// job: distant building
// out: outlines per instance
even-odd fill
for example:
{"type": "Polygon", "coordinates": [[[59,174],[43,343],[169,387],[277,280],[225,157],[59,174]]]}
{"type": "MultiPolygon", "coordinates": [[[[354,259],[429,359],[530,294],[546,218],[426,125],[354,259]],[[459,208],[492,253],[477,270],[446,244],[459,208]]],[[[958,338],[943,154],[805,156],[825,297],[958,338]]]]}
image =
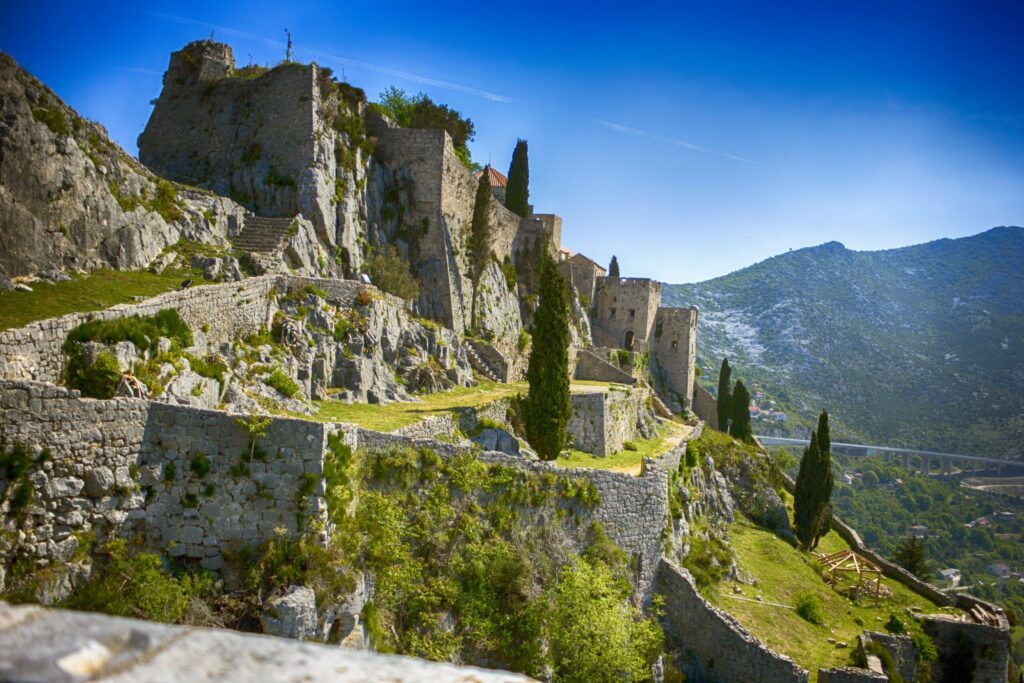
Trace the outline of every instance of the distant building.
{"type": "Polygon", "coordinates": [[[987,571],[991,574],[1001,579],[1005,579],[1011,577],[1011,570],[1005,563],[994,563],[987,568],[987,571]]]}
{"type": "Polygon", "coordinates": [[[966,528],[984,527],[991,526],[992,522],[989,518],[983,516],[965,524],[966,528]]]}
{"type": "Polygon", "coordinates": [[[938,572],[940,577],[948,583],[947,588],[955,588],[959,586],[962,579],[962,574],[960,570],[955,568],[947,568],[938,572]]]}
{"type": "MultiPolygon", "coordinates": [[[[502,174],[489,165],[485,170],[489,171],[489,182],[493,196],[499,200],[503,205],[505,201],[508,179],[502,174]]],[[[484,171],[482,170],[474,174],[478,180],[484,171]]]]}
{"type": "Polygon", "coordinates": [[[1014,513],[1010,511],[1002,511],[995,513],[995,517],[1000,521],[1012,521],[1015,517],[1014,513]]]}
{"type": "Polygon", "coordinates": [[[608,275],[604,267],[580,253],[573,254],[569,251],[567,256],[563,258],[559,266],[564,277],[577,291],[581,298],[585,298],[588,303],[594,301],[595,290],[598,279],[608,275]]]}
{"type": "Polygon", "coordinates": [[[928,528],[924,525],[913,525],[908,529],[911,535],[917,538],[926,538],[928,535],[928,528]]]}

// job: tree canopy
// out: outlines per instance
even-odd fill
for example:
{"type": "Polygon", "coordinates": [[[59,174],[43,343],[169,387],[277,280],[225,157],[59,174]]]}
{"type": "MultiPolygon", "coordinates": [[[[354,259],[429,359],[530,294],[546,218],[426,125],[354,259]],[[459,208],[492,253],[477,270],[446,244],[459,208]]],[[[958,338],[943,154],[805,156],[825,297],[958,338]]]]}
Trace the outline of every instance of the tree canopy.
{"type": "Polygon", "coordinates": [[[620,273],[619,264],[616,256],[613,255],[609,264],[608,272],[608,276],[613,277],[619,277],[620,273]]]}
{"type": "Polygon", "coordinates": [[[528,146],[526,140],[518,139],[513,154],[509,169],[505,200],[505,207],[520,217],[527,217],[529,213],[529,177],[528,146]]]}
{"type": "Polygon", "coordinates": [[[410,96],[404,90],[392,86],[381,93],[379,101],[374,106],[402,128],[433,129],[442,129],[447,131],[452,138],[456,153],[467,167],[473,167],[467,143],[474,138],[475,128],[472,120],[446,105],[436,103],[423,92],[410,96]]]}
{"type": "Polygon", "coordinates": [[[723,358],[720,370],[717,401],[717,409],[718,429],[723,432],[729,433],[729,421],[731,417],[731,370],[727,358],[723,358]]]}

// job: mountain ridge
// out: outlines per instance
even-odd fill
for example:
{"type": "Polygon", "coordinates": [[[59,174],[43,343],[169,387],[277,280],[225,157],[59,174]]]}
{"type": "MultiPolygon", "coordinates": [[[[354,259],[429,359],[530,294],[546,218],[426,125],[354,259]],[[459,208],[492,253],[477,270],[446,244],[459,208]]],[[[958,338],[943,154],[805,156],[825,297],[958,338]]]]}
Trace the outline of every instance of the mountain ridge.
{"type": "Polygon", "coordinates": [[[728,355],[735,374],[758,386],[790,410],[792,425],[775,431],[801,433],[819,408],[832,410],[843,437],[906,446],[1013,456],[1024,433],[1024,353],[1024,272],[1024,227],[998,226],[975,235],[877,251],[853,251],[834,241],[781,254],[729,274],[699,283],[664,286],[663,295],[667,305],[695,305],[702,311],[698,323],[698,360],[705,386],[715,386],[721,357],[728,355]]]}

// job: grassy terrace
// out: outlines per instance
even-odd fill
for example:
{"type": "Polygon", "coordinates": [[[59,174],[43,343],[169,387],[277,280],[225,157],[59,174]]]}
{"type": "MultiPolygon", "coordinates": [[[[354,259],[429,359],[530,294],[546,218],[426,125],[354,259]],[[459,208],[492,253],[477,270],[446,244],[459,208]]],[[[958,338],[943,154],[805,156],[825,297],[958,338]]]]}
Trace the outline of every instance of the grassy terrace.
{"type": "MultiPolygon", "coordinates": [[[[742,594],[733,594],[732,587],[739,584],[725,583],[714,586],[705,593],[708,600],[734,617],[753,634],[775,651],[789,656],[811,673],[811,680],[816,681],[818,668],[849,665],[857,636],[865,629],[886,633],[885,625],[891,614],[896,614],[904,624],[911,625],[904,609],[915,608],[928,613],[957,611],[939,607],[900,584],[888,579],[882,581],[894,594],[890,599],[884,599],[877,608],[870,598],[858,605],[836,592],[821,579],[811,555],[799,551],[770,532],[742,519],[731,525],[729,534],[741,573],[753,575],[758,586],[741,585],[742,594]],[[777,605],[795,606],[799,597],[808,594],[815,596],[822,606],[823,625],[815,625],[799,616],[795,610],[777,605]],[[842,649],[828,642],[830,637],[849,646],[842,649]],[[764,602],[755,600],[759,594],[764,602]]],[[[830,553],[849,547],[835,532],[822,538],[817,552],[830,553]]]]}
{"type": "Polygon", "coordinates": [[[380,431],[391,431],[420,421],[428,417],[458,411],[465,408],[475,408],[500,399],[510,397],[527,390],[525,383],[502,384],[483,380],[475,387],[458,389],[419,396],[422,402],[398,402],[386,404],[369,404],[355,403],[349,404],[331,400],[314,402],[318,409],[314,419],[331,422],[350,422],[365,428],[380,431]]]}
{"type": "Polygon", "coordinates": [[[0,293],[0,330],[20,327],[36,321],[73,313],[93,311],[132,301],[134,297],[151,297],[177,288],[184,278],[191,276],[191,272],[177,270],[165,272],[159,275],[146,271],[129,271],[99,270],[83,276],[76,276],[70,281],[56,283],[36,282],[31,284],[32,292],[13,291],[0,293]]]}
{"type": "Polygon", "coordinates": [[[593,468],[624,472],[639,475],[643,458],[653,458],[664,454],[680,443],[692,428],[672,422],[661,422],[658,428],[657,434],[650,439],[637,439],[627,443],[633,447],[608,456],[598,456],[578,450],[572,450],[556,460],[556,464],[569,467],[593,468]]]}

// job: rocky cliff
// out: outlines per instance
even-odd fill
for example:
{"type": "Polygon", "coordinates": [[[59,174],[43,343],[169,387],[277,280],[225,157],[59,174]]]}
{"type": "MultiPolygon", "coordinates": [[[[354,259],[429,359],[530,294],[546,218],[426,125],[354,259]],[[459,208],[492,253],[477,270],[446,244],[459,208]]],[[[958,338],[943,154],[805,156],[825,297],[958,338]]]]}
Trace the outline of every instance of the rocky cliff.
{"type": "Polygon", "coordinates": [[[89,270],[101,267],[132,269],[144,268],[166,247],[182,239],[222,243],[233,226],[237,226],[243,210],[231,200],[160,179],[112,142],[101,125],[83,118],[6,54],[0,54],[0,278],[64,269],[89,270]]]}

